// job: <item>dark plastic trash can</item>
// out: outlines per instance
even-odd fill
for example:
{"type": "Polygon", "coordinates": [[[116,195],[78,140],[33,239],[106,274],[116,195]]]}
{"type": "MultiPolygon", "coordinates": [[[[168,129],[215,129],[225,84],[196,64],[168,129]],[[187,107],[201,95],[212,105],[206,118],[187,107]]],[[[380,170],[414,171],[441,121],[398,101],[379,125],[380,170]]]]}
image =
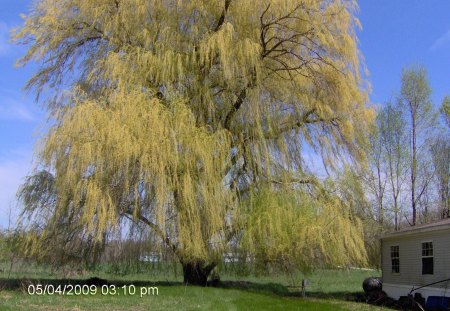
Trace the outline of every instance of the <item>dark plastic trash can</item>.
{"type": "Polygon", "coordinates": [[[450,298],[449,297],[441,296],[428,296],[426,303],[426,307],[427,309],[436,310],[448,310],[449,306],[449,302],[450,298]]]}

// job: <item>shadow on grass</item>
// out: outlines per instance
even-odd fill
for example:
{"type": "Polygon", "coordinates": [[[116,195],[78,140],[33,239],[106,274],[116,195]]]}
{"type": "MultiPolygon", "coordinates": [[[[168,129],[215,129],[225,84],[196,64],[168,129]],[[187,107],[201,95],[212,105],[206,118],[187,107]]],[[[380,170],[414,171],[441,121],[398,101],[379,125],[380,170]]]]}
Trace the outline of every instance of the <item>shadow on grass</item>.
{"type": "MultiPolygon", "coordinates": [[[[298,297],[303,298],[303,295],[300,289],[294,290],[296,291],[289,290],[289,288],[283,285],[275,283],[258,283],[243,281],[224,281],[219,283],[216,287],[221,288],[232,289],[236,289],[260,293],[274,294],[275,295],[285,297],[298,297]]],[[[364,294],[361,292],[332,292],[328,293],[320,292],[308,292],[307,290],[306,295],[307,298],[333,299],[344,300],[355,300],[358,296],[364,294]]]]}

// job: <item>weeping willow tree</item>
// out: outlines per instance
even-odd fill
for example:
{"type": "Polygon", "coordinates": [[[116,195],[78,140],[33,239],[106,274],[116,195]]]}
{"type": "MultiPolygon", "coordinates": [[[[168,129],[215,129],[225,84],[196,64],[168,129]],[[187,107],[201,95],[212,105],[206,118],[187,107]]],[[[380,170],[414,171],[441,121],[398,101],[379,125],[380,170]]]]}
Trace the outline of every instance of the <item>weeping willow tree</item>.
{"type": "Polygon", "coordinates": [[[355,32],[359,24],[355,16],[356,2],[340,0],[182,1],[168,0],[36,0],[25,20],[25,24],[13,34],[16,41],[29,47],[25,56],[18,61],[21,66],[36,60],[41,66],[26,87],[44,97],[52,125],[39,145],[37,156],[39,165],[18,192],[24,207],[22,224],[30,233],[26,250],[37,257],[58,247],[67,251],[81,245],[101,245],[109,235],[143,225],[159,238],[182,264],[186,284],[205,284],[209,274],[232,244],[244,248],[258,261],[268,264],[285,264],[304,271],[318,264],[339,265],[365,261],[361,224],[346,203],[325,191],[305,160],[305,152],[318,154],[329,169],[341,160],[364,161],[365,134],[374,114],[367,106],[367,87],[360,73],[362,67],[355,32]]]}

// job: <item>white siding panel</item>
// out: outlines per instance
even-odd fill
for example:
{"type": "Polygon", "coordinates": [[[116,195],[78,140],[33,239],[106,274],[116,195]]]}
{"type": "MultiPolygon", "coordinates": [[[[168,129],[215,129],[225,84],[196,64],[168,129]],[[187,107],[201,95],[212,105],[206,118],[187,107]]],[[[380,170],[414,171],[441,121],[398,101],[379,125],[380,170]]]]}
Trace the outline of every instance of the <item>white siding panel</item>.
{"type": "MultiPolygon", "coordinates": [[[[443,230],[413,234],[401,235],[382,239],[382,273],[383,283],[397,284],[413,286],[417,287],[442,280],[446,278],[450,278],[450,228],[444,228],[443,230]],[[434,275],[422,275],[422,261],[421,244],[428,241],[433,241],[434,265],[434,275]],[[399,245],[400,269],[400,274],[393,274],[391,269],[390,246],[399,245]]],[[[450,282],[447,282],[439,284],[433,286],[438,287],[450,288],[450,282]]]]}

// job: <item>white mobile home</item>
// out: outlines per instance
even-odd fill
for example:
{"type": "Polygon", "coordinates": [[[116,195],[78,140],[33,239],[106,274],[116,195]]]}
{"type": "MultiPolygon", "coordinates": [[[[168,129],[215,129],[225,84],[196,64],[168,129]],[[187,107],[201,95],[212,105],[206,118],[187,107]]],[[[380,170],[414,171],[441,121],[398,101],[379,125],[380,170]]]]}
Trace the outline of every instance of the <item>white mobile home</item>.
{"type": "Polygon", "coordinates": [[[419,292],[425,299],[429,296],[443,296],[450,297],[450,281],[440,282],[446,279],[450,279],[450,218],[425,225],[420,225],[384,235],[381,239],[381,251],[383,290],[391,297],[397,299],[401,296],[405,296],[414,288],[425,286],[412,293],[419,292]],[[439,282],[432,285],[428,284],[439,282]]]}

